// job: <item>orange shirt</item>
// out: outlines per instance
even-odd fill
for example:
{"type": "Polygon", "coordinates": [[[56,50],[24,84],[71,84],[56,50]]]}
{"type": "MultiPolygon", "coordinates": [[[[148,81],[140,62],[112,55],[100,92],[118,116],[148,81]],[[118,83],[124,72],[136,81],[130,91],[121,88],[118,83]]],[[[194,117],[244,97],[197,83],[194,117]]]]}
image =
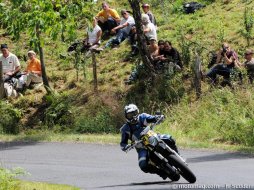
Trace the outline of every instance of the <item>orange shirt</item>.
{"type": "Polygon", "coordinates": [[[28,73],[30,71],[31,72],[35,71],[39,71],[41,75],[41,64],[39,59],[35,58],[36,59],[30,60],[29,59],[28,64],[26,70],[28,73]]]}

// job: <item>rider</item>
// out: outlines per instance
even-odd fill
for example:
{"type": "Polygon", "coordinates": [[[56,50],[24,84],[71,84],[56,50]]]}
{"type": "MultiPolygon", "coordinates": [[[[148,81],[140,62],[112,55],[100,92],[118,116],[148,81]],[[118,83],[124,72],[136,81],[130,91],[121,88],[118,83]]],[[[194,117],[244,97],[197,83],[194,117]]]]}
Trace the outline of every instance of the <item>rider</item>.
{"type": "MultiPolygon", "coordinates": [[[[128,145],[128,140],[134,141],[139,139],[140,138],[140,134],[146,126],[150,123],[156,123],[156,122],[161,116],[164,117],[164,115],[157,115],[153,116],[146,113],[139,114],[139,110],[137,106],[133,104],[130,104],[125,106],[124,110],[125,114],[125,117],[127,121],[123,126],[121,129],[121,135],[122,133],[120,145],[122,150],[125,151],[132,145],[128,145]]],[[[167,178],[167,174],[163,171],[152,165],[148,164],[149,159],[148,156],[148,152],[145,148],[141,147],[137,149],[138,156],[139,162],[139,166],[142,171],[146,173],[153,173],[157,174],[163,178],[164,180],[167,178]]],[[[162,139],[167,142],[168,145],[177,152],[178,152],[175,142],[175,140],[169,135],[161,135],[159,134],[160,139],[162,139]]]]}

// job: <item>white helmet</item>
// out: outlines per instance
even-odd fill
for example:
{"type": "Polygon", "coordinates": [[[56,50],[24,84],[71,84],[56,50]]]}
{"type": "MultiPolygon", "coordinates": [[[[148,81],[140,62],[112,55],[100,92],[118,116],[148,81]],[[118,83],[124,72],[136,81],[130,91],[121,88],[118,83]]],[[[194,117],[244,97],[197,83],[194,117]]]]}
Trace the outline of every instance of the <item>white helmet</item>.
{"type": "Polygon", "coordinates": [[[125,115],[125,117],[128,123],[132,124],[136,124],[138,120],[139,109],[138,108],[135,104],[128,104],[130,105],[126,105],[124,109],[125,115]]]}

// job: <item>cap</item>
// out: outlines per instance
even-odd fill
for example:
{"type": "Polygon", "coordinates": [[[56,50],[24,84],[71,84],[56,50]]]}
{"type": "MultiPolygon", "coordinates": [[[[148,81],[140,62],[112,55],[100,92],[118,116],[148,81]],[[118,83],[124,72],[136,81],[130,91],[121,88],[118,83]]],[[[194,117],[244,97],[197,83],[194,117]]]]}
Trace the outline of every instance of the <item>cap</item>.
{"type": "Polygon", "coordinates": [[[33,51],[31,50],[30,51],[29,50],[27,54],[29,55],[30,54],[36,55],[37,54],[33,51]]]}
{"type": "Polygon", "coordinates": [[[146,3],[145,3],[141,6],[144,7],[150,7],[150,5],[146,3]]]}
{"type": "Polygon", "coordinates": [[[7,44],[1,44],[1,49],[6,49],[4,48],[8,49],[8,48],[7,44]]]}
{"type": "Polygon", "coordinates": [[[127,13],[127,11],[128,10],[125,9],[121,10],[121,14],[127,13]]]}
{"type": "Polygon", "coordinates": [[[248,48],[245,52],[245,55],[249,55],[254,53],[253,50],[249,49],[248,48]]]}

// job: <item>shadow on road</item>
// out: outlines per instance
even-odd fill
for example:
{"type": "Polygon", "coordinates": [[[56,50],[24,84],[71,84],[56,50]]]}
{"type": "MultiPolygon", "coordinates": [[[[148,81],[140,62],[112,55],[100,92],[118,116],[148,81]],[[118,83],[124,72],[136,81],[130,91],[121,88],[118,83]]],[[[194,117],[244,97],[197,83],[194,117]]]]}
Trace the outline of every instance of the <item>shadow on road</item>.
{"type": "Polygon", "coordinates": [[[254,157],[254,155],[250,155],[241,153],[220,153],[218,154],[214,154],[202,156],[199,157],[189,158],[186,160],[188,164],[189,163],[194,163],[203,162],[220,161],[225,160],[242,159],[249,159],[254,157]]]}
{"type": "Polygon", "coordinates": [[[36,144],[39,142],[0,142],[0,151],[11,150],[19,149],[19,147],[27,146],[31,146],[36,144]]]}
{"type": "MultiPolygon", "coordinates": [[[[100,189],[107,188],[115,188],[120,187],[135,186],[143,186],[158,185],[170,185],[175,184],[171,181],[156,181],[154,182],[149,182],[133,183],[125,184],[113,185],[105,186],[95,187],[98,188],[102,188],[100,189]]],[[[181,184],[188,184],[186,183],[178,183],[181,184]]]]}

